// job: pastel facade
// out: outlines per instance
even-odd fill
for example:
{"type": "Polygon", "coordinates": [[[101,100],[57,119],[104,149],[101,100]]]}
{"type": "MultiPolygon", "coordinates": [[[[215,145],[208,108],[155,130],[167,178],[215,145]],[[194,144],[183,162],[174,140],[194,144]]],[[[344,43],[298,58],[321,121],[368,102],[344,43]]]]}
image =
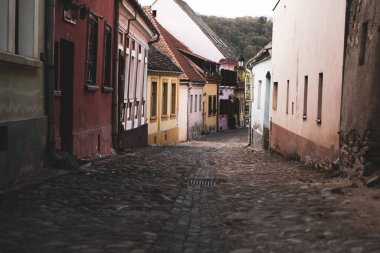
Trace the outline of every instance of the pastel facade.
{"type": "Polygon", "coordinates": [[[252,101],[250,101],[251,121],[250,132],[251,130],[251,138],[250,142],[252,147],[260,149],[269,147],[269,139],[270,117],[270,92],[272,80],[271,78],[272,72],[272,65],[271,58],[272,50],[271,45],[268,45],[253,58],[247,62],[248,68],[251,68],[252,75],[254,75],[252,96],[253,95],[252,101]]]}
{"type": "Polygon", "coordinates": [[[121,148],[130,148],[147,145],[148,141],[148,128],[146,115],[147,109],[147,86],[148,56],[149,44],[156,38],[158,32],[153,25],[138,2],[134,0],[119,0],[119,21],[118,42],[119,55],[118,78],[118,94],[122,94],[118,98],[119,111],[121,115],[118,125],[118,142],[121,148]]]}
{"type": "Polygon", "coordinates": [[[182,72],[169,58],[161,53],[152,45],[149,52],[148,68],[147,107],[148,131],[148,144],[166,145],[171,144],[179,143],[179,126],[178,122],[179,94],[179,77],[182,72]]]}
{"type": "Polygon", "coordinates": [[[216,132],[218,129],[218,119],[217,115],[218,111],[218,85],[215,81],[214,83],[210,82],[205,85],[203,91],[203,109],[202,114],[203,112],[204,131],[209,133],[212,132],[216,132]]]}
{"type": "Polygon", "coordinates": [[[271,92],[271,131],[270,146],[284,155],[304,159],[308,156],[315,158],[328,158],[332,160],[338,157],[339,149],[340,109],[342,86],[345,19],[346,1],[342,0],[331,1],[327,0],[304,1],[292,0],[280,0],[274,10],[273,49],[272,64],[273,68],[271,92]]]}

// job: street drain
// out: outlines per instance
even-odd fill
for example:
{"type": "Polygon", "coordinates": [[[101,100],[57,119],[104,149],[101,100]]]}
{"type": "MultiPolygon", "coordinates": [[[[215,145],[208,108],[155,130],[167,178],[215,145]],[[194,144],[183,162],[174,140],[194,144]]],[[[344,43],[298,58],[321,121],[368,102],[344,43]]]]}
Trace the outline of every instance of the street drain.
{"type": "Polygon", "coordinates": [[[190,178],[189,183],[193,185],[208,186],[212,186],[216,185],[216,183],[214,179],[191,179],[190,178]]]}

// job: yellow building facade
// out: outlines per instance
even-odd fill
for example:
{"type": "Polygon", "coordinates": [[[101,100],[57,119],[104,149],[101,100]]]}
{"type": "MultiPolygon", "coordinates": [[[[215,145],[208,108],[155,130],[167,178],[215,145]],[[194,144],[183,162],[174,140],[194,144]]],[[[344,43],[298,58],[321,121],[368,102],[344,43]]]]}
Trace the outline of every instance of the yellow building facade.
{"type": "Polygon", "coordinates": [[[217,82],[209,82],[204,86],[203,91],[203,115],[204,131],[207,132],[215,132],[217,131],[218,111],[218,86],[217,82]]]}
{"type": "Polygon", "coordinates": [[[179,98],[179,74],[168,74],[148,71],[148,76],[147,95],[148,93],[147,106],[148,132],[148,144],[165,145],[175,144],[179,142],[178,112],[179,98]]]}

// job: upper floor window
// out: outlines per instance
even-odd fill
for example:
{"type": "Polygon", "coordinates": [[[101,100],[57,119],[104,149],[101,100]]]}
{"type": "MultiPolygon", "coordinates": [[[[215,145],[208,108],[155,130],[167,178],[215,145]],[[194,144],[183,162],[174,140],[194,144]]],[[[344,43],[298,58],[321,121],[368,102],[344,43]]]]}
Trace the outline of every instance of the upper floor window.
{"type": "Polygon", "coordinates": [[[17,54],[32,58],[38,58],[37,42],[38,38],[38,10],[37,5],[38,1],[34,0],[25,1],[15,0],[0,0],[0,51],[15,54],[17,54]]]}
{"type": "Polygon", "coordinates": [[[92,14],[89,15],[88,28],[87,49],[86,75],[86,79],[87,83],[96,85],[96,78],[97,60],[97,56],[98,34],[98,21],[96,16],[92,14]]]}
{"type": "Polygon", "coordinates": [[[103,85],[106,86],[110,86],[111,76],[111,48],[112,32],[112,28],[108,25],[106,23],[105,30],[104,50],[104,62],[103,85]]]}

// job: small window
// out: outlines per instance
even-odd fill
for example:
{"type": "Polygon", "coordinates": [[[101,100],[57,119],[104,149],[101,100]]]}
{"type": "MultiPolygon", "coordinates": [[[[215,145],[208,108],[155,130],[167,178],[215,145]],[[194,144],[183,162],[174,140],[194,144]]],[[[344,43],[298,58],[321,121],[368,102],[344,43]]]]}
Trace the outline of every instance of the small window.
{"type": "Polygon", "coordinates": [[[261,109],[261,97],[262,93],[261,95],[262,91],[261,92],[262,88],[262,82],[263,81],[259,80],[258,85],[258,92],[257,97],[258,95],[257,104],[257,109],[261,109]]]}
{"type": "Polygon", "coordinates": [[[134,50],[135,50],[136,43],[135,40],[132,40],[132,42],[131,49],[134,50]]]}
{"type": "Polygon", "coordinates": [[[129,49],[130,47],[130,39],[127,34],[126,36],[125,34],[125,47],[129,49]]]}
{"type": "Polygon", "coordinates": [[[199,95],[199,110],[201,113],[202,109],[202,97],[203,96],[199,95]]]}
{"type": "Polygon", "coordinates": [[[96,79],[97,59],[97,48],[98,42],[97,44],[98,34],[98,22],[96,16],[90,13],[88,27],[87,49],[86,75],[86,79],[87,83],[91,84],[96,85],[96,79]]]}
{"type": "Polygon", "coordinates": [[[217,113],[217,97],[215,94],[213,97],[213,115],[216,115],[217,113]]]}
{"type": "Polygon", "coordinates": [[[194,112],[197,112],[197,107],[198,95],[195,95],[195,105],[194,112]]]}
{"type": "Polygon", "coordinates": [[[176,83],[172,83],[171,94],[171,114],[174,115],[176,114],[176,95],[177,91],[176,87],[176,83]]]}
{"type": "Polygon", "coordinates": [[[365,63],[366,48],[367,44],[368,32],[368,26],[369,22],[368,21],[364,23],[363,23],[361,28],[362,28],[361,32],[360,45],[359,64],[360,65],[364,65],[365,63]]]}
{"type": "Polygon", "coordinates": [[[104,63],[103,76],[103,85],[109,87],[111,82],[111,47],[112,33],[112,29],[110,26],[106,24],[105,29],[104,48],[104,63]]]}
{"type": "Polygon", "coordinates": [[[212,97],[212,96],[208,96],[208,116],[212,116],[210,115],[213,113],[212,102],[213,104],[212,97]]]}
{"type": "Polygon", "coordinates": [[[162,115],[165,116],[168,114],[168,83],[163,83],[162,100],[162,115]]]}
{"type": "Polygon", "coordinates": [[[272,104],[272,108],[273,110],[277,110],[277,106],[278,94],[278,82],[274,82],[273,85],[273,89],[272,104]]]}
{"type": "Polygon", "coordinates": [[[118,35],[119,45],[123,45],[123,33],[119,31],[118,35]]]}
{"type": "Polygon", "coordinates": [[[192,113],[193,109],[193,95],[191,95],[190,98],[190,113],[192,113]]]}
{"type": "Polygon", "coordinates": [[[303,103],[304,101],[303,112],[303,119],[306,120],[307,118],[307,112],[308,90],[308,76],[305,76],[304,83],[304,99],[303,103]]]}
{"type": "Polygon", "coordinates": [[[286,102],[286,114],[290,113],[289,112],[289,80],[287,80],[287,87],[286,102]]]}
{"type": "Polygon", "coordinates": [[[152,88],[151,101],[151,116],[153,117],[157,117],[157,82],[155,81],[154,80],[151,84],[152,88]]]}
{"type": "Polygon", "coordinates": [[[323,85],[323,73],[320,73],[319,76],[318,94],[318,105],[317,114],[317,118],[316,120],[318,124],[321,124],[322,114],[322,105],[323,85]]]}

